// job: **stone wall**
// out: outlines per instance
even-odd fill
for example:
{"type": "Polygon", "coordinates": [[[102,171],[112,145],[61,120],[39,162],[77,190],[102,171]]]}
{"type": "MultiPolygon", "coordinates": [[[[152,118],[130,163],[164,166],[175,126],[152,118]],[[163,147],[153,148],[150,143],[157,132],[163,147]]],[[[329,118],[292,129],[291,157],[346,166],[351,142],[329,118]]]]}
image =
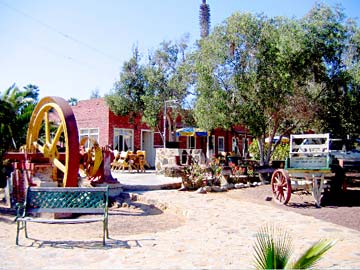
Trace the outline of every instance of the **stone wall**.
{"type": "Polygon", "coordinates": [[[205,156],[202,150],[203,149],[187,149],[165,148],[157,148],[156,150],[156,154],[155,167],[158,172],[163,171],[165,166],[166,167],[179,165],[176,161],[176,156],[180,157],[179,158],[179,161],[181,165],[186,165],[188,161],[188,157],[191,153],[192,158],[198,160],[200,165],[205,163],[205,156]]]}

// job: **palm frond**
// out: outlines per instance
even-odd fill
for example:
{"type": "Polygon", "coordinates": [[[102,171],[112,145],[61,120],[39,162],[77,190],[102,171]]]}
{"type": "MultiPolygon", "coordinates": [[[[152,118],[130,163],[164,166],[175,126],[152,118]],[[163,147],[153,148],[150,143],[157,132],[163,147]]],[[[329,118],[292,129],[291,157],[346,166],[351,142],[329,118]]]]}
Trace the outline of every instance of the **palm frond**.
{"type": "Polygon", "coordinates": [[[284,269],[288,262],[292,251],[292,242],[290,237],[288,233],[272,226],[265,226],[260,229],[258,234],[256,236],[256,242],[254,247],[255,253],[255,265],[257,269],[284,269]]]}
{"type": "Polygon", "coordinates": [[[294,269],[301,269],[310,268],[314,266],[321,259],[322,255],[328,251],[331,247],[335,245],[336,241],[332,240],[325,239],[317,242],[308,249],[292,266],[291,268],[294,269]]]}

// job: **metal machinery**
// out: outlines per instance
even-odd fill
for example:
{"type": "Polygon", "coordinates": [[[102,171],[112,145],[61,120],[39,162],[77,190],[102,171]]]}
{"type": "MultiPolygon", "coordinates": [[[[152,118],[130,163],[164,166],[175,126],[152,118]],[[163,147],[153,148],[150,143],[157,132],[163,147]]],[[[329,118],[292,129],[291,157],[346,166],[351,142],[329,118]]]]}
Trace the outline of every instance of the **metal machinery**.
{"type": "Polygon", "coordinates": [[[21,152],[9,152],[5,154],[5,158],[10,160],[13,164],[14,171],[12,174],[13,193],[15,201],[21,200],[24,196],[25,188],[26,185],[35,185],[33,182],[33,176],[38,172],[45,174],[45,178],[51,178],[57,186],[70,187],[74,187],[78,186],[79,173],[82,177],[86,176],[92,183],[111,182],[118,182],[111,177],[110,167],[111,151],[107,148],[100,148],[97,142],[89,138],[83,138],[79,144],[79,138],[76,120],[71,107],[65,99],[58,97],[45,97],[38,103],[33,112],[29,125],[26,140],[26,146],[22,147],[21,152]],[[84,145],[89,139],[93,147],[85,153],[84,145]],[[83,160],[86,153],[87,159],[83,160]]]}

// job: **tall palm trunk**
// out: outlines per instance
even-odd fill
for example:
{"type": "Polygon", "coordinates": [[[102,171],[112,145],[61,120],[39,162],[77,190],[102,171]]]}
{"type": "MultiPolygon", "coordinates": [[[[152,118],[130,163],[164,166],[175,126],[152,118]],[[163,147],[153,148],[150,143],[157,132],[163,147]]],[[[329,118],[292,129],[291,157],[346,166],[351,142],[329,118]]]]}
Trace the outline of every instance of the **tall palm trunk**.
{"type": "Polygon", "coordinates": [[[202,4],[200,6],[200,22],[201,38],[204,38],[208,36],[209,35],[210,27],[210,8],[208,4],[206,4],[206,0],[202,0],[202,4]]]}

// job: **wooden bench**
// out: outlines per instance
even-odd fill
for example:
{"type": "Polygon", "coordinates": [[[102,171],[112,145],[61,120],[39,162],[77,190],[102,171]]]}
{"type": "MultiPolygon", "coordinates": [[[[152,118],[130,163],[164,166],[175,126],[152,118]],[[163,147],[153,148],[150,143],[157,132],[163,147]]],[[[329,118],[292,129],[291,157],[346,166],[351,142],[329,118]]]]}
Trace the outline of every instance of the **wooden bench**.
{"type": "Polygon", "coordinates": [[[52,224],[66,224],[87,223],[101,221],[103,222],[103,245],[105,245],[105,237],[109,239],[108,226],[108,187],[95,187],[91,188],[69,187],[65,188],[59,187],[28,187],[25,202],[17,204],[17,215],[15,220],[17,224],[16,245],[19,245],[19,231],[23,229],[25,230],[25,237],[28,239],[27,222],[34,222],[52,224]],[[87,218],[73,218],[59,219],[53,218],[47,219],[36,216],[41,213],[50,213],[59,214],[63,213],[76,214],[97,214],[97,217],[87,218]]]}

